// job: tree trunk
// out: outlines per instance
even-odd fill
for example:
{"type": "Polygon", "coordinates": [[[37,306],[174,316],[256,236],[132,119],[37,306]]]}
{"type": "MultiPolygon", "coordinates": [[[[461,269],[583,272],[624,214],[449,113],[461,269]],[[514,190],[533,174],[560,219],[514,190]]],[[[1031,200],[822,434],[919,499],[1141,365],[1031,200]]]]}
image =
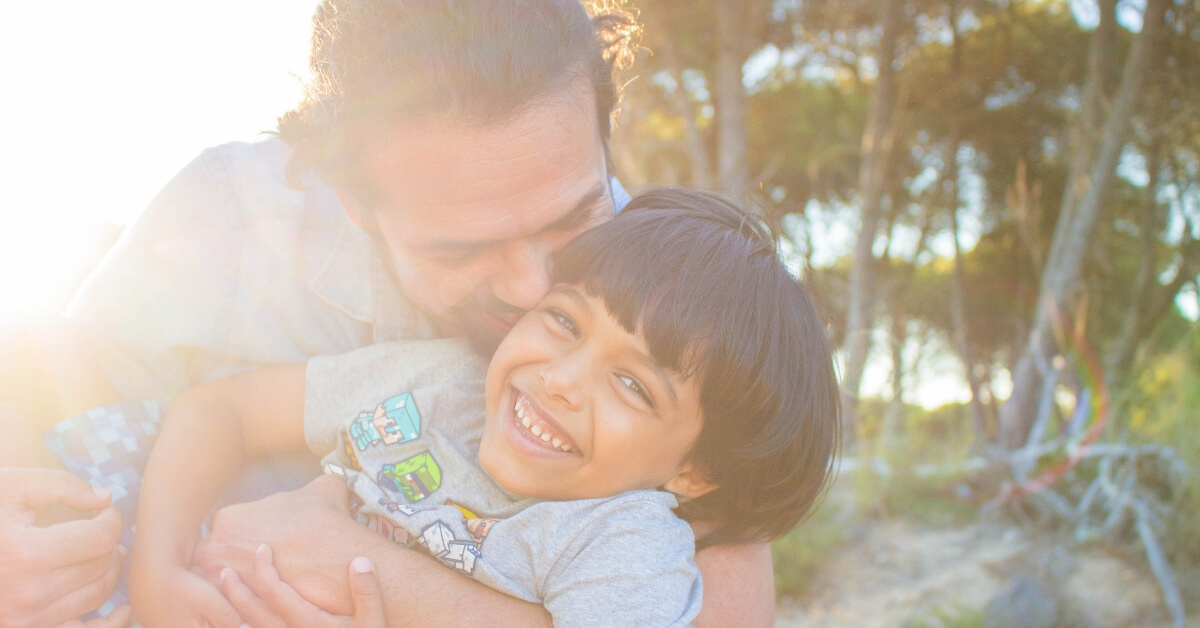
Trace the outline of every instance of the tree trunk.
{"type": "MultiPolygon", "coordinates": [[[[964,373],[970,391],[969,410],[974,434],[973,449],[975,453],[981,453],[988,439],[986,419],[980,396],[981,385],[974,371],[975,361],[969,342],[970,335],[965,309],[965,274],[960,239],[959,208],[959,182],[961,174],[958,156],[961,146],[959,131],[956,124],[955,138],[951,145],[948,161],[949,192],[949,206],[954,253],[951,298],[951,309],[954,338],[964,369],[964,373]]],[[[950,85],[956,88],[959,82],[962,59],[962,48],[960,35],[957,29],[958,17],[958,4],[956,0],[951,0],[948,5],[952,38],[952,56],[950,72],[950,85]]]]}
{"type": "Polygon", "coordinates": [[[861,209],[860,234],[855,247],[853,264],[850,273],[850,289],[843,351],[844,367],[843,374],[844,408],[848,417],[852,417],[868,352],[874,305],[873,246],[880,218],[886,167],[890,150],[886,144],[897,97],[898,83],[894,65],[899,34],[902,0],[881,0],[879,5],[882,17],[883,30],[877,55],[879,74],[871,95],[867,123],[862,142],[862,157],[858,180],[861,209]]]}
{"type": "Polygon", "coordinates": [[[957,158],[959,144],[956,140],[953,146],[954,164],[951,169],[953,178],[951,189],[953,194],[950,209],[951,226],[954,252],[951,298],[952,319],[954,328],[954,339],[962,361],[971,396],[969,403],[969,410],[974,433],[973,450],[977,453],[982,451],[988,440],[986,418],[980,396],[981,386],[978,378],[974,371],[975,359],[969,341],[970,336],[967,318],[965,311],[965,274],[960,243],[960,230],[958,212],[958,185],[959,169],[957,158]]]}
{"type": "Polygon", "coordinates": [[[1110,390],[1116,389],[1122,381],[1132,362],[1135,351],[1140,339],[1136,336],[1141,323],[1142,311],[1152,289],[1156,285],[1157,253],[1160,232],[1165,218],[1156,199],[1161,163],[1161,140],[1156,137],[1151,140],[1146,157],[1148,182],[1141,199],[1139,230],[1140,245],[1139,268],[1127,306],[1121,329],[1105,361],[1105,376],[1110,390]]]}
{"type": "Polygon", "coordinates": [[[1147,0],[1141,33],[1137,36],[1123,71],[1119,91],[1106,120],[1095,159],[1090,165],[1077,208],[1071,212],[1065,206],[1056,228],[1050,253],[1041,277],[1039,298],[1034,321],[1024,352],[1013,370],[1013,394],[1001,410],[1001,431],[1005,444],[1012,450],[1024,444],[1038,404],[1042,377],[1037,365],[1050,359],[1056,348],[1051,335],[1055,320],[1069,307],[1081,274],[1082,264],[1127,135],[1140,91],[1153,63],[1154,43],[1163,29],[1166,10],[1172,0],[1147,0]]]}
{"type": "Polygon", "coordinates": [[[1060,222],[1072,214],[1082,192],[1087,186],[1087,175],[1094,158],[1101,130],[1103,108],[1111,92],[1108,78],[1114,63],[1115,48],[1117,41],[1116,7],[1119,0],[1097,0],[1100,17],[1098,26],[1090,41],[1088,62],[1079,119],[1071,134],[1071,142],[1074,152],[1060,206],[1060,222]]]}
{"type": "Polygon", "coordinates": [[[693,185],[703,188],[713,188],[712,168],[708,150],[703,136],[697,124],[695,107],[683,83],[683,68],[672,40],[668,37],[660,46],[671,76],[677,85],[673,93],[668,95],[677,113],[683,120],[685,145],[690,161],[693,185]]]}
{"type": "Polygon", "coordinates": [[[743,81],[743,66],[746,60],[747,7],[743,2],[719,0],[716,4],[717,60],[715,73],[716,83],[714,94],[717,107],[716,116],[718,147],[718,174],[720,186],[726,191],[739,197],[748,194],[749,174],[745,96],[745,87],[743,81]]]}

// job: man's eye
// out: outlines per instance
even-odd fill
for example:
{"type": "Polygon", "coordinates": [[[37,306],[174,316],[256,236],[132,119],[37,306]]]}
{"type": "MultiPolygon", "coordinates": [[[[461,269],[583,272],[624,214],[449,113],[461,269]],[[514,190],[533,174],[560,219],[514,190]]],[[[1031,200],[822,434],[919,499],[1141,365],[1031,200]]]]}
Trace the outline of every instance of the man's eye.
{"type": "Polygon", "coordinates": [[[573,337],[578,338],[580,334],[578,327],[574,321],[568,316],[560,311],[549,307],[546,311],[562,329],[566,330],[573,337]]]}
{"type": "Polygon", "coordinates": [[[622,375],[617,377],[624,385],[645,401],[648,406],[653,410],[655,406],[649,392],[643,384],[635,378],[626,375],[622,375]]]}

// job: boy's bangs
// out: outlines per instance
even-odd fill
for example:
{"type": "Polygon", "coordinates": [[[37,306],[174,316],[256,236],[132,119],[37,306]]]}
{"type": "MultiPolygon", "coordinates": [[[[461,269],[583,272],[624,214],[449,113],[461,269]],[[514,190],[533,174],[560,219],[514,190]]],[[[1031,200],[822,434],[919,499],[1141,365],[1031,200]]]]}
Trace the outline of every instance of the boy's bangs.
{"type": "Polygon", "coordinates": [[[753,290],[775,254],[769,238],[739,236],[742,230],[760,229],[720,196],[711,196],[728,207],[728,212],[702,213],[687,209],[668,191],[660,191],[635,199],[618,218],[584,233],[567,245],[555,260],[554,281],[579,285],[590,295],[601,299],[612,316],[629,332],[642,334],[655,361],[687,378],[696,374],[702,364],[710,364],[711,350],[737,345],[739,336],[760,332],[743,324],[739,302],[753,308],[753,290]],[[750,257],[760,257],[763,264],[746,263],[750,257]]]}

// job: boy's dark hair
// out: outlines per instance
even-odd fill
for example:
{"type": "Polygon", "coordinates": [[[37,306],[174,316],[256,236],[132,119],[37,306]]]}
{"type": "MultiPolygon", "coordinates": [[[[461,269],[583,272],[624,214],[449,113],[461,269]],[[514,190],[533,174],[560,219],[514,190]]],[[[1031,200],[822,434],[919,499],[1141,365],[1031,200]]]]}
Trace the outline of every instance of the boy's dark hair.
{"type": "Polygon", "coordinates": [[[382,126],[429,115],[447,116],[482,125],[505,122],[543,99],[584,85],[594,93],[598,127],[606,146],[622,95],[615,73],[631,64],[641,28],[635,17],[616,0],[595,0],[581,4],[580,0],[323,0],[314,14],[310,74],[302,103],[278,119],[278,136],[295,149],[288,165],[288,181],[297,186],[312,169],[328,183],[337,183],[356,167],[357,138],[382,126]]]}
{"type": "Polygon", "coordinates": [[[697,546],[766,541],[787,533],[809,513],[829,482],[840,441],[840,406],[836,377],[823,323],[808,292],[778,258],[773,235],[762,223],[719,194],[687,189],[662,189],[637,196],[616,219],[588,231],[569,243],[555,259],[554,281],[581,285],[588,294],[598,297],[626,330],[643,335],[655,360],[687,377],[699,377],[704,425],[691,457],[719,488],[682,504],[676,512],[686,520],[716,523],[712,531],[697,540],[697,546]]]}

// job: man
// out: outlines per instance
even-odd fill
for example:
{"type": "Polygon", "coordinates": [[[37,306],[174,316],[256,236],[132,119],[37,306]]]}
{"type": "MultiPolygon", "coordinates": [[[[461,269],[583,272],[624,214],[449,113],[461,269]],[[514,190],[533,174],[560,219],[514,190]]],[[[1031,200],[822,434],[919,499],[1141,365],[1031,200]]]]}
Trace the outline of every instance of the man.
{"type": "MultiPolygon", "coordinates": [[[[280,118],[279,139],[252,145],[228,145],[207,151],[169,183],[78,295],[69,312],[70,331],[87,340],[89,350],[67,360],[77,370],[95,358],[106,377],[85,373],[73,378],[101,391],[91,398],[170,399],[198,383],[268,364],[300,363],[315,355],[343,353],[375,342],[466,334],[486,353],[547,290],[549,256],[577,233],[612,216],[628,197],[611,178],[606,145],[619,91],[613,72],[629,60],[634,21],[623,11],[610,10],[590,19],[576,0],[324,0],[314,18],[312,82],[300,107],[280,118]]],[[[438,625],[478,622],[527,626],[548,623],[545,612],[457,576],[415,552],[400,551],[345,516],[345,490],[319,482],[310,488],[224,509],[214,518],[212,538],[196,552],[201,567],[248,569],[259,543],[270,544],[282,577],[318,606],[350,612],[345,566],[356,556],[369,556],[385,591],[427,588],[440,595],[387,595],[387,612],[397,622],[438,625]]],[[[699,625],[769,624],[773,603],[769,553],[764,545],[708,548],[697,555],[707,590],[699,625]]],[[[109,538],[94,544],[87,563],[60,558],[50,566],[28,549],[0,570],[0,580],[19,574],[62,599],[84,599],[95,608],[95,593],[112,573],[98,562],[120,552],[109,538]]],[[[52,625],[74,615],[48,616],[32,593],[12,605],[32,620],[7,611],[0,594],[0,625],[52,625]]],[[[46,440],[58,455],[81,448],[75,430],[59,427],[46,440]]],[[[15,404],[43,426],[61,418],[30,401],[15,404]]],[[[103,508],[94,500],[66,502],[74,508],[103,508]]],[[[99,516],[76,524],[112,525],[99,516]]],[[[0,553],[7,537],[0,518],[0,553]]]]}

